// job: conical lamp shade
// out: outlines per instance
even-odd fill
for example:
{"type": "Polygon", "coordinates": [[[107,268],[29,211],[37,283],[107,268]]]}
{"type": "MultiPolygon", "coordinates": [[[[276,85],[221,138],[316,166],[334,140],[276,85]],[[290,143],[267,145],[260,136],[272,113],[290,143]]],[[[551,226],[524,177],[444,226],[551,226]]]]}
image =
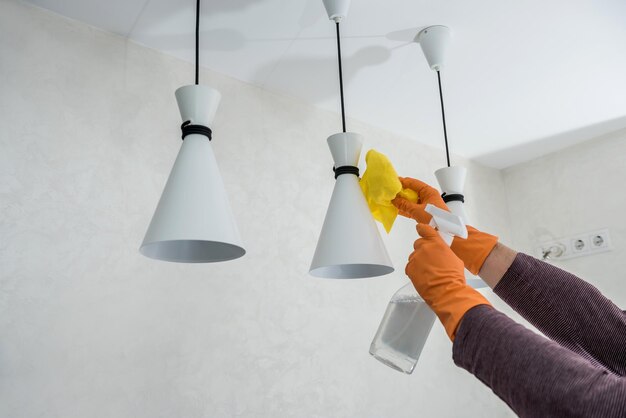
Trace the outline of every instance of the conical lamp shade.
{"type": "MultiPolygon", "coordinates": [[[[193,263],[225,261],[238,258],[245,254],[209,138],[200,134],[190,134],[185,137],[139,252],[148,257],[166,261],[193,263]]],[[[175,92],[182,119],[196,125],[211,127],[221,96],[218,91],[206,86],[192,85],[180,88],[175,92]]]]}
{"type": "MultiPolygon", "coordinates": [[[[383,242],[360,187],[358,176],[351,174],[342,174],[337,177],[335,185],[310,269],[310,274],[317,277],[345,279],[373,277],[392,273],[394,269],[383,242]]],[[[354,133],[339,133],[328,138],[328,142],[336,167],[349,166],[357,166],[361,150],[362,142],[359,135],[354,133]]]]}
{"type": "MultiPolygon", "coordinates": [[[[467,172],[466,167],[456,166],[444,167],[434,172],[440,187],[441,192],[447,194],[459,194],[463,195],[467,172]]],[[[451,201],[446,204],[452,213],[458,216],[467,224],[467,216],[464,207],[464,203],[460,201],[451,201]]]]}
{"type": "MultiPolygon", "coordinates": [[[[464,190],[467,172],[466,168],[458,166],[445,167],[435,171],[435,175],[440,186],[440,190],[446,194],[464,194],[464,190]]],[[[465,224],[469,224],[464,207],[464,203],[460,201],[451,201],[446,203],[451,212],[461,218],[465,224]]],[[[466,280],[467,284],[476,289],[487,287],[487,284],[480,278],[466,271],[466,280]]]]}

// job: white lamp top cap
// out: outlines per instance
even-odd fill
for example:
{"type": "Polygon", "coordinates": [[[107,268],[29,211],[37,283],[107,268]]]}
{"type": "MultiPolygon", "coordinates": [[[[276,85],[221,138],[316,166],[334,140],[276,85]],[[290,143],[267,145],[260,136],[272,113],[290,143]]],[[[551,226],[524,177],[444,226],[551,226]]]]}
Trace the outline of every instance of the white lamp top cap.
{"type": "Polygon", "coordinates": [[[330,20],[337,22],[339,22],[346,17],[349,10],[351,0],[323,0],[324,5],[330,20]]]}
{"type": "Polygon", "coordinates": [[[451,41],[451,31],[449,27],[441,25],[435,25],[424,28],[420,31],[415,38],[415,42],[419,43],[430,67],[432,70],[439,71],[444,65],[447,51],[451,41]]]}

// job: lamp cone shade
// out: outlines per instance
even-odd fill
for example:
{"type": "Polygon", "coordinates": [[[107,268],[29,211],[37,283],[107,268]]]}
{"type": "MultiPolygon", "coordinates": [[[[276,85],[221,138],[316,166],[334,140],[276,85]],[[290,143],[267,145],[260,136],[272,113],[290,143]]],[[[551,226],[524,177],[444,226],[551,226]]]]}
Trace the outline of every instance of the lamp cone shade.
{"type": "MultiPolygon", "coordinates": [[[[445,167],[435,171],[435,175],[439,184],[442,193],[449,194],[463,194],[467,172],[466,167],[456,166],[445,167]]],[[[452,213],[458,216],[467,224],[467,216],[464,207],[464,203],[460,201],[451,201],[446,204],[452,213]]]]}
{"type": "MultiPolygon", "coordinates": [[[[310,274],[317,277],[344,279],[373,277],[392,273],[394,269],[379,232],[360,187],[358,176],[351,174],[342,174],[337,177],[332,195],[310,269],[310,274]]],[[[357,133],[338,133],[328,138],[328,144],[336,167],[358,165],[362,144],[360,137],[357,133]]]]}
{"type": "MultiPolygon", "coordinates": [[[[148,257],[166,261],[190,263],[217,262],[239,258],[245,253],[212,148],[210,141],[206,136],[199,134],[190,134],[185,137],[152,219],[139,252],[148,257]]],[[[183,122],[191,120],[191,124],[211,127],[221,96],[218,91],[207,86],[191,85],[179,88],[175,93],[183,122]]]]}
{"type": "MultiPolygon", "coordinates": [[[[442,193],[451,194],[464,194],[464,190],[467,172],[466,168],[458,166],[445,167],[435,171],[435,175],[439,184],[442,193]]],[[[452,201],[446,203],[451,213],[460,217],[467,226],[468,221],[463,202],[459,201],[452,201]]],[[[466,271],[465,274],[467,284],[476,289],[484,288],[488,285],[481,279],[466,271]]]]}

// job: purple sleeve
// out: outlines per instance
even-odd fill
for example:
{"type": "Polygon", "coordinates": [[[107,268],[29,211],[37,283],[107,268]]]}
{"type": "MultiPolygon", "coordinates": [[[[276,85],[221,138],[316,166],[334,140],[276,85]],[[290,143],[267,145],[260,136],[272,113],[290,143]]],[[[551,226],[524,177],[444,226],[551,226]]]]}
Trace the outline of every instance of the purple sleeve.
{"type": "Polygon", "coordinates": [[[626,380],[591,362],[563,347],[525,328],[491,307],[483,305],[473,308],[465,314],[457,332],[453,347],[454,363],[467,370],[488,386],[521,417],[600,417],[605,418],[626,416],[626,380]]]}
{"type": "Polygon", "coordinates": [[[518,254],[512,265],[493,291],[516,311],[548,337],[563,346],[596,364],[602,365],[614,373],[622,376],[626,376],[626,314],[600,293],[594,286],[563,270],[524,254],[518,254]]]}

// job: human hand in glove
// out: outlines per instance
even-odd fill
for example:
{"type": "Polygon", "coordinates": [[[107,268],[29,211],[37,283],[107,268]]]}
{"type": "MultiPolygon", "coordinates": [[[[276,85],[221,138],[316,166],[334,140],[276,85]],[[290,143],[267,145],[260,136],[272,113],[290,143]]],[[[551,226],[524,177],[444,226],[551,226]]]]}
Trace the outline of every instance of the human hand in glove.
{"type": "Polygon", "coordinates": [[[482,305],[491,305],[481,294],[466,284],[465,280],[463,263],[440,237],[437,231],[426,223],[419,223],[416,229],[422,238],[415,241],[414,250],[410,257],[405,271],[420,295],[436,314],[444,326],[449,337],[453,341],[457,329],[465,313],[475,306],[482,305]]]}
{"type": "MultiPolygon", "coordinates": [[[[418,195],[418,202],[414,203],[401,197],[396,197],[392,202],[399,210],[400,215],[414,219],[419,223],[428,224],[431,219],[431,215],[424,211],[427,204],[431,204],[439,208],[449,211],[438,190],[419,180],[411,178],[400,178],[403,188],[408,188],[414,190],[418,195]]],[[[498,242],[498,237],[482,232],[468,225],[468,239],[455,238],[452,243],[451,248],[454,253],[463,261],[465,267],[474,275],[478,274],[486,259],[498,242]]]]}

